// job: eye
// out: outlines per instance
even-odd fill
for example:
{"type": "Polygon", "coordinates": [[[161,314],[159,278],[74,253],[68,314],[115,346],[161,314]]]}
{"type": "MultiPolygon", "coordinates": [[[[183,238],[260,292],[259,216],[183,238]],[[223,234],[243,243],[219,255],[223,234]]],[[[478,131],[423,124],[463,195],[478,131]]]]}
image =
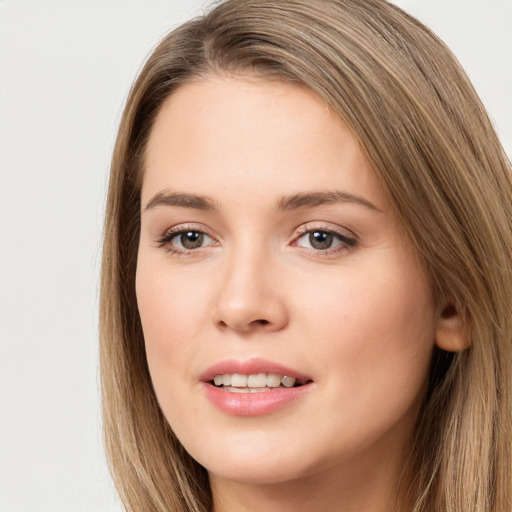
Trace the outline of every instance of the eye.
{"type": "Polygon", "coordinates": [[[351,247],[356,244],[356,240],[340,233],[330,230],[314,229],[306,232],[299,236],[296,242],[297,246],[318,251],[327,251],[331,249],[346,247],[351,247]]]}
{"type": "Polygon", "coordinates": [[[202,231],[195,229],[185,229],[172,230],[164,234],[158,241],[159,246],[164,247],[171,252],[177,252],[177,253],[190,251],[215,244],[214,239],[202,231]]]}
{"type": "Polygon", "coordinates": [[[194,249],[198,248],[202,246],[204,241],[210,237],[201,232],[197,231],[186,231],[175,235],[172,239],[175,245],[181,248],[188,249],[194,249]]]}

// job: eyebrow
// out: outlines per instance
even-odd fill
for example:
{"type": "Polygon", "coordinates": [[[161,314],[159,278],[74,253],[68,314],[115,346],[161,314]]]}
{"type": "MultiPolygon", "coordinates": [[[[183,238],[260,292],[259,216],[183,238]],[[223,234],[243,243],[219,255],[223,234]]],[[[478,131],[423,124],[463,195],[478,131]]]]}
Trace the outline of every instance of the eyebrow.
{"type": "Polygon", "coordinates": [[[148,202],[145,207],[145,211],[159,206],[174,206],[197,209],[200,210],[213,210],[217,209],[214,201],[208,197],[198,195],[183,193],[175,193],[167,191],[161,191],[154,195],[148,202]]]}
{"type": "MultiPolygon", "coordinates": [[[[341,191],[331,191],[327,192],[321,192],[301,193],[283,197],[277,202],[277,209],[287,211],[314,207],[328,204],[343,203],[354,203],[365,207],[371,210],[382,213],[383,212],[368,200],[360,196],[341,191]]],[[[160,206],[173,206],[189,208],[207,211],[217,210],[216,203],[210,197],[185,193],[180,193],[165,191],[161,191],[154,195],[145,206],[145,211],[160,206]]]]}
{"type": "Polygon", "coordinates": [[[291,210],[314,207],[328,204],[341,203],[354,203],[368,208],[374,211],[382,213],[383,212],[368,200],[360,196],[341,191],[331,191],[325,192],[302,193],[282,198],[277,205],[280,210],[291,210]]]}

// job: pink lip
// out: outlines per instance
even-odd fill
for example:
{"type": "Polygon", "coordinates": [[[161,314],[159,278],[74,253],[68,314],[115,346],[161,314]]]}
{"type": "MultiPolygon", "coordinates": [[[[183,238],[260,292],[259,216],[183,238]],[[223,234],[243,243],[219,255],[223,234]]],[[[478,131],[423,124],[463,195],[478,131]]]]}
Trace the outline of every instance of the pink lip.
{"type": "Polygon", "coordinates": [[[311,379],[295,370],[274,362],[258,359],[252,359],[246,361],[228,360],[217,363],[206,370],[200,377],[206,397],[218,408],[225,413],[236,416],[260,416],[269,414],[299,399],[312,389],[314,383],[310,382],[299,387],[285,388],[273,388],[268,391],[255,393],[234,393],[214,386],[211,382],[215,376],[227,373],[251,374],[264,373],[275,373],[280,375],[293,377],[305,381],[311,379]]]}

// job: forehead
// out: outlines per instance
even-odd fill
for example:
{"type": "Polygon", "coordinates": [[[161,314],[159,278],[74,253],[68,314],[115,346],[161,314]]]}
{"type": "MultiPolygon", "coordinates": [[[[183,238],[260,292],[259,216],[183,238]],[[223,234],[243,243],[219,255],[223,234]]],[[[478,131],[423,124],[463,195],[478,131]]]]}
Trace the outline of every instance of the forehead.
{"type": "Polygon", "coordinates": [[[143,199],[163,188],[179,189],[194,187],[194,192],[209,195],[230,186],[239,186],[241,191],[249,180],[254,191],[267,187],[267,192],[287,188],[283,193],[301,193],[303,189],[354,188],[356,192],[366,191],[374,195],[382,195],[374,172],[350,129],[319,97],[307,89],[290,83],[252,79],[211,76],[182,86],[167,99],[157,117],[146,148],[143,187],[143,199]]]}

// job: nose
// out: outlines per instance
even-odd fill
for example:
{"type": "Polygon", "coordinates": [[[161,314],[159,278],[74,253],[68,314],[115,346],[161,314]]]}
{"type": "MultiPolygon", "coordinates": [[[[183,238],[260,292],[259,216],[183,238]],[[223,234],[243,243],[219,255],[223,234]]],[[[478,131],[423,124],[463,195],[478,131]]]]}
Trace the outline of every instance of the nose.
{"type": "Polygon", "coordinates": [[[216,304],[214,310],[214,323],[221,329],[231,329],[240,333],[263,332],[274,332],[283,328],[287,325],[289,318],[283,289],[280,285],[279,269],[263,254],[245,250],[225,261],[225,270],[219,277],[219,289],[216,304]]]}

